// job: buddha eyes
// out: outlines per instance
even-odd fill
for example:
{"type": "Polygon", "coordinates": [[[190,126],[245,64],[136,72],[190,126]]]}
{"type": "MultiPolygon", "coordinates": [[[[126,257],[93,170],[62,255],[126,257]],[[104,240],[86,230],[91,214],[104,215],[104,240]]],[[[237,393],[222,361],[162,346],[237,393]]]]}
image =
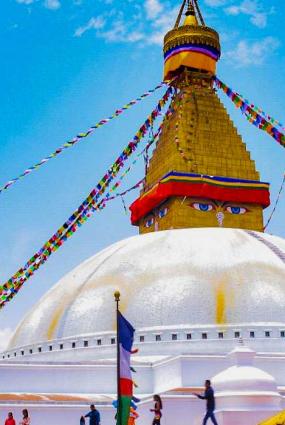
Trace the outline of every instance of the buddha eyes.
{"type": "Polygon", "coordinates": [[[166,207],[161,209],[160,209],[158,214],[160,219],[161,218],[162,218],[167,214],[168,210],[166,207]]]}
{"type": "MultiPolygon", "coordinates": [[[[190,204],[193,208],[199,211],[204,212],[208,212],[218,208],[214,205],[210,203],[202,202],[195,202],[191,204],[190,204]]],[[[239,215],[245,214],[248,210],[247,208],[243,207],[229,205],[221,207],[224,211],[230,213],[230,214],[239,215]]]]}
{"type": "MultiPolygon", "coordinates": [[[[232,205],[223,205],[219,206],[208,202],[194,202],[188,205],[198,211],[205,212],[215,211],[219,211],[223,214],[221,211],[222,210],[227,213],[229,213],[235,215],[242,215],[248,212],[248,209],[244,207],[240,206],[232,205]]],[[[157,214],[160,219],[166,216],[168,212],[168,208],[166,207],[162,207],[158,210],[157,214]]],[[[145,228],[149,228],[154,225],[154,217],[149,217],[145,222],[145,228]]]]}
{"type": "Polygon", "coordinates": [[[196,203],[192,203],[191,206],[195,209],[203,212],[207,212],[213,210],[213,206],[212,204],[204,203],[194,202],[196,203]]]}
{"type": "MultiPolygon", "coordinates": [[[[165,217],[168,212],[168,208],[166,207],[162,207],[158,212],[158,217],[161,218],[165,217]]],[[[148,228],[154,225],[154,217],[149,217],[145,222],[144,226],[147,228],[148,228]]]]}
{"type": "Polygon", "coordinates": [[[148,219],[145,223],[145,227],[147,228],[151,227],[154,223],[154,219],[152,218],[148,219]]]}
{"type": "Polygon", "coordinates": [[[226,211],[232,214],[239,215],[244,214],[248,211],[247,209],[243,207],[233,206],[227,206],[226,209],[226,211]]]}

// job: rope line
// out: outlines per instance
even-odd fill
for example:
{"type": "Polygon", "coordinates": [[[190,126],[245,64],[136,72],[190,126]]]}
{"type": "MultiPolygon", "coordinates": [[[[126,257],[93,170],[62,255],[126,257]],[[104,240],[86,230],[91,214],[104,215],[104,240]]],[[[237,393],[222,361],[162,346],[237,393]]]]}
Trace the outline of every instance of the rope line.
{"type": "Polygon", "coordinates": [[[277,197],[272,211],[269,217],[265,226],[264,225],[264,230],[266,230],[272,219],[278,205],[282,192],[284,188],[285,180],[285,173],[282,180],[282,181],[277,197]]]}
{"type": "Polygon", "coordinates": [[[101,120],[96,124],[92,126],[85,132],[80,132],[72,139],[56,149],[56,150],[35,164],[26,169],[25,171],[16,177],[10,180],[0,188],[0,194],[7,189],[23,178],[30,174],[34,171],[38,169],[47,162],[52,159],[56,157],[67,149],[73,146],[84,139],[91,135],[96,129],[104,125],[120,115],[125,111],[152,94],[157,90],[167,84],[163,81],[153,89],[147,91],[137,98],[131,101],[122,107],[123,108],[118,109],[110,116],[101,120]]]}

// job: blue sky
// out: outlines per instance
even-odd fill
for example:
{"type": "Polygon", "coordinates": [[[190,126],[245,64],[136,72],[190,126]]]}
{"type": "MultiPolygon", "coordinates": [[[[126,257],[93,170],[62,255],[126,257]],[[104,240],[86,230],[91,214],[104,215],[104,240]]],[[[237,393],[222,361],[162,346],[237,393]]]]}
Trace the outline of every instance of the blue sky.
{"type": "MultiPolygon", "coordinates": [[[[0,186],[55,149],[55,148],[148,89],[152,88],[162,79],[162,37],[174,23],[180,2],[172,0],[2,0],[0,8],[0,36],[1,62],[0,73],[1,96],[0,157],[1,167],[0,186]]],[[[0,251],[0,277],[3,282],[20,267],[49,237],[82,201],[130,139],[155,103],[158,93],[99,130],[90,137],[0,195],[1,238],[0,251]]],[[[222,80],[281,121],[285,121],[284,112],[284,45],[285,41],[284,22],[285,14],[283,2],[259,0],[199,0],[207,24],[220,32],[223,54],[218,67],[218,75],[222,80]]],[[[113,202],[102,212],[96,215],[57,252],[26,285],[16,298],[1,311],[4,340],[23,316],[58,279],[83,260],[115,241],[137,233],[137,229],[132,227],[119,199],[113,202]]],[[[266,134],[249,125],[222,93],[222,99],[252,153],[263,180],[271,182],[271,194],[274,202],[284,171],[285,150],[266,134]]],[[[285,237],[284,215],[285,197],[284,193],[268,232],[285,237]]],[[[125,189],[136,182],[143,176],[143,164],[139,164],[126,180],[125,189]]],[[[128,205],[138,193],[133,193],[125,199],[128,205]]]]}

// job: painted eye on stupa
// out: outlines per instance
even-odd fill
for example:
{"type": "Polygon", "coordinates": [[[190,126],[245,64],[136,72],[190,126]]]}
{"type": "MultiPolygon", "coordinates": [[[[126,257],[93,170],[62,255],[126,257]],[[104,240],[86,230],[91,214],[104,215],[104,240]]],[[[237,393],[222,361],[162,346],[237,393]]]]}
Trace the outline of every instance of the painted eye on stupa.
{"type": "Polygon", "coordinates": [[[226,211],[232,214],[236,215],[240,215],[244,214],[248,211],[247,208],[243,207],[233,206],[227,206],[226,209],[226,211]]]}
{"type": "Polygon", "coordinates": [[[209,203],[205,203],[196,202],[191,204],[191,206],[195,209],[204,212],[208,212],[213,210],[214,209],[213,205],[209,203]]]}
{"type": "Polygon", "coordinates": [[[154,223],[154,218],[152,217],[153,218],[149,218],[145,223],[145,227],[147,228],[151,227],[154,223]]]}
{"type": "Polygon", "coordinates": [[[165,208],[160,209],[158,214],[159,218],[163,218],[168,212],[168,208],[165,207],[165,208]]]}

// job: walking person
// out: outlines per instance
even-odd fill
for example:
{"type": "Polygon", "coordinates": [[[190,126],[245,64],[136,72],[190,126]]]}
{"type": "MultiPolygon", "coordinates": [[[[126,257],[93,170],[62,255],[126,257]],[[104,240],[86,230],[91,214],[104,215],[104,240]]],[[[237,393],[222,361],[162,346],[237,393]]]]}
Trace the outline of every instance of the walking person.
{"type": "Polygon", "coordinates": [[[153,396],[154,406],[154,408],[149,410],[152,412],[154,412],[154,418],[152,424],[153,425],[160,425],[160,421],[162,416],[162,412],[161,411],[163,407],[162,402],[162,401],[159,395],[157,395],[157,394],[153,396]]]}
{"type": "Polygon", "coordinates": [[[194,393],[194,395],[198,397],[200,399],[205,399],[206,401],[206,412],[205,416],[203,420],[203,425],[207,425],[206,424],[209,418],[210,419],[214,425],[218,425],[214,414],[215,406],[215,402],[214,391],[212,387],[211,386],[211,381],[206,379],[205,384],[205,390],[204,395],[194,393]]]}
{"type": "Polygon", "coordinates": [[[7,419],[5,421],[5,425],[16,425],[15,419],[13,418],[13,414],[14,413],[10,412],[9,411],[7,419]]]}
{"type": "Polygon", "coordinates": [[[85,415],[85,418],[89,418],[89,425],[100,425],[100,414],[98,410],[96,409],[94,404],[91,404],[90,407],[90,412],[85,415]]]}
{"type": "Polygon", "coordinates": [[[22,421],[20,421],[19,425],[30,425],[31,423],[30,418],[28,414],[28,410],[27,409],[23,409],[22,414],[23,414],[23,418],[22,421]]]}

